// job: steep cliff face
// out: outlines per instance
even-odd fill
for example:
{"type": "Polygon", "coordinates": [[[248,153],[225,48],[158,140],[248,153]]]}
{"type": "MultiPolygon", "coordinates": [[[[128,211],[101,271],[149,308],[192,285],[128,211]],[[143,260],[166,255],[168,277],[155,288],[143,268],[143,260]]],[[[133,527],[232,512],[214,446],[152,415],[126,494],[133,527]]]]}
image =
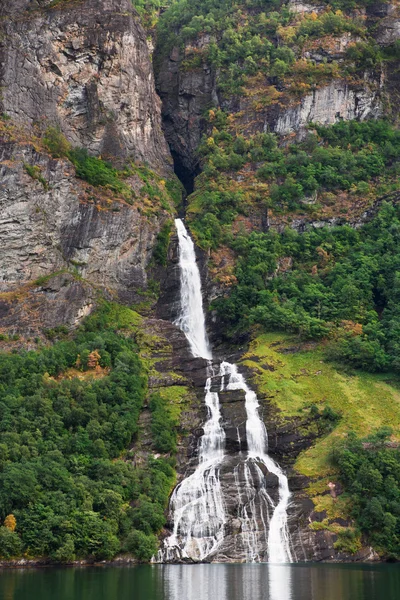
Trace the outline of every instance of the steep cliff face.
{"type": "Polygon", "coordinates": [[[217,8],[208,21],[206,13],[199,17],[185,14],[179,27],[178,10],[168,23],[172,31],[169,40],[162,26],[160,39],[155,55],[156,86],[162,100],[162,112],[166,138],[178,160],[195,175],[199,162],[198,147],[202,134],[209,134],[215,124],[207,119],[208,110],[219,108],[230,114],[231,132],[247,136],[269,131],[277,133],[283,141],[305,137],[309,123],[329,125],[345,120],[376,118],[392,112],[398,96],[398,79],[390,62],[380,62],[373,58],[350,66],[352,50],[365,44],[389,49],[399,38],[397,4],[378,3],[372,6],[350,9],[330,13],[343,21],[325,29],[307,29],[310,23],[327,18],[327,6],[311,3],[289,2],[271,15],[258,7],[247,8],[243,6],[237,20],[234,8],[221,7],[220,14],[221,22],[216,21],[217,8]],[[273,50],[271,57],[261,58],[259,66],[250,62],[255,53],[250,50],[250,41],[253,34],[267,36],[277,46],[275,63],[273,50]],[[234,41],[230,28],[234,28],[249,44],[239,49],[239,38],[234,41]],[[283,64],[289,60],[293,65],[293,71],[283,64]],[[279,51],[280,46],[287,46],[288,54],[279,51]],[[237,75],[228,75],[236,66],[237,75]],[[220,56],[214,50],[220,48],[220,56]],[[276,60],[281,61],[275,69],[276,60]]]}
{"type": "MultiPolygon", "coordinates": [[[[82,280],[98,289],[105,289],[114,294],[122,301],[133,302],[139,290],[145,290],[147,286],[146,268],[150,262],[158,231],[169,216],[166,210],[148,211],[147,215],[141,212],[141,199],[134,205],[109,196],[77,179],[74,168],[68,161],[54,159],[30,145],[3,140],[0,150],[1,158],[0,174],[2,182],[0,201],[1,206],[0,229],[2,256],[1,292],[15,292],[18,288],[59,271],[71,270],[82,280]],[[39,170],[42,181],[32,178],[27,172],[27,165],[39,170]]],[[[59,324],[57,314],[54,325],[65,323],[63,317],[59,324]]],[[[77,306],[77,310],[81,312],[83,307],[77,306]]]]}
{"type": "Polygon", "coordinates": [[[169,157],[160,125],[158,97],[155,92],[152,72],[145,35],[130,0],[37,2],[28,0],[21,3],[7,2],[1,6],[0,83],[2,90],[0,109],[16,121],[26,124],[57,125],[73,144],[86,148],[89,152],[123,159],[127,157],[143,161],[158,169],[168,169],[169,157]]]}
{"type": "Polygon", "coordinates": [[[145,35],[130,1],[120,2],[105,0],[100,3],[88,0],[81,2],[6,2],[1,8],[0,77],[2,93],[0,103],[4,117],[0,125],[1,282],[0,289],[3,294],[2,324],[9,330],[34,332],[64,324],[75,325],[95,307],[95,297],[99,292],[126,302],[138,301],[148,285],[148,268],[158,234],[173,212],[173,203],[164,181],[172,177],[171,158],[161,129],[159,100],[156,94],[145,35]],[[108,158],[121,167],[127,164],[130,170],[120,174],[128,194],[122,195],[105,186],[95,187],[76,177],[75,168],[67,158],[54,158],[41,140],[50,126],[58,129],[60,138],[93,154],[108,158]],[[46,283],[42,280],[62,271],[66,274],[46,283]],[[18,289],[22,295],[18,304],[18,289]]]}
{"type": "MultiPolygon", "coordinates": [[[[216,89],[216,73],[207,63],[194,70],[186,70],[181,68],[185,53],[175,46],[167,57],[158,57],[157,50],[155,55],[157,78],[157,90],[162,102],[163,124],[165,135],[178,167],[182,167],[184,172],[195,174],[198,168],[198,159],[197,150],[203,133],[205,129],[205,111],[213,105],[219,105],[216,89]]],[[[210,40],[201,40],[197,42],[196,47],[201,47],[210,40]]]]}

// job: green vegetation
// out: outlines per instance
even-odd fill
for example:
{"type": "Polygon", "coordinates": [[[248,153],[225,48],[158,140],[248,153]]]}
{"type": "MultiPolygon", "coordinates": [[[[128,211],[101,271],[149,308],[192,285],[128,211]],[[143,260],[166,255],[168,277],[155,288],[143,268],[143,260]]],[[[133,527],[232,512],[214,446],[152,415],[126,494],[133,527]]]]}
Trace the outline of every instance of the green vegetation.
{"type": "Polygon", "coordinates": [[[171,233],[172,233],[172,222],[168,220],[161,229],[157,237],[156,243],[153,250],[153,259],[156,264],[162,266],[167,266],[167,255],[171,233]]]}
{"type": "Polygon", "coordinates": [[[386,447],[387,435],[391,432],[393,441],[400,441],[400,379],[394,374],[372,374],[359,371],[346,372],[325,361],[323,345],[300,343],[298,338],[280,333],[269,333],[256,337],[244,359],[244,365],[254,371],[258,386],[263,396],[270,398],[279,411],[275,419],[298,418],[296,429],[303,439],[314,440],[311,446],[300,454],[294,466],[296,470],[310,478],[308,493],[313,500],[316,512],[326,511],[324,521],[311,523],[312,530],[326,529],[338,535],[336,550],[354,553],[361,548],[360,531],[365,534],[378,551],[398,556],[398,494],[400,457],[398,448],[386,447]],[[329,484],[339,479],[345,486],[346,493],[333,498],[329,492],[329,484]],[[356,528],[339,525],[337,519],[355,520],[356,528]],[[368,443],[367,447],[362,446],[362,437],[368,443]]]}
{"type": "Polygon", "coordinates": [[[113,191],[129,197],[131,193],[129,186],[121,180],[121,174],[117,169],[113,168],[111,164],[97,157],[90,156],[86,150],[81,148],[76,148],[68,152],[68,157],[74,165],[76,169],[76,176],[94,186],[100,186],[107,187],[113,191]]]}
{"type": "Polygon", "coordinates": [[[49,187],[48,183],[44,177],[43,178],[42,172],[39,166],[36,165],[34,166],[24,163],[24,168],[27,173],[31,178],[40,182],[45,190],[47,191],[49,187]]]}
{"type": "Polygon", "coordinates": [[[227,331],[233,333],[243,332],[256,324],[267,330],[282,330],[298,332],[301,336],[314,338],[330,336],[331,340],[328,352],[331,359],[345,361],[357,367],[372,371],[399,370],[399,328],[398,273],[400,269],[399,239],[400,231],[400,207],[385,203],[372,221],[358,230],[347,226],[311,230],[303,234],[288,229],[283,233],[253,233],[247,236],[239,236],[231,242],[238,256],[235,274],[237,281],[229,297],[218,300],[215,305],[227,331]]]}
{"type": "Polygon", "coordinates": [[[258,0],[251,0],[246,3],[246,8],[256,10],[243,13],[243,3],[226,0],[182,0],[173,4],[160,18],[157,30],[157,60],[167,54],[174,45],[183,46],[201,35],[211,36],[211,42],[201,50],[194,49],[185,59],[184,67],[189,69],[199,67],[203,61],[222,70],[217,84],[220,91],[227,94],[242,93],[246,76],[251,76],[258,72],[269,74],[270,66],[285,65],[285,72],[289,71],[294,59],[293,52],[287,47],[276,48],[273,42],[279,25],[289,24],[290,14],[286,7],[281,7],[280,14],[272,10],[280,5],[278,1],[270,0],[263,8],[258,0]]]}
{"type": "MultiPolygon", "coordinates": [[[[131,162],[126,164],[123,169],[117,169],[109,162],[99,157],[89,155],[86,149],[80,148],[72,148],[59,129],[54,127],[48,127],[41,140],[43,147],[55,158],[68,158],[76,168],[76,176],[94,186],[108,190],[121,197],[130,204],[140,201],[140,208],[144,214],[152,214],[160,208],[170,213],[174,204],[177,208],[182,200],[181,187],[174,177],[166,182],[158,175],[144,165],[139,165],[131,162]],[[138,193],[125,181],[130,177],[136,178],[142,185],[138,193]]],[[[39,167],[24,166],[30,175],[43,183],[39,167]]]]}
{"type": "Polygon", "coordinates": [[[157,23],[159,15],[161,10],[165,8],[174,2],[174,0],[132,0],[132,4],[138,12],[140,16],[142,24],[148,32],[152,32],[157,23]]]}
{"type": "Polygon", "coordinates": [[[353,435],[349,435],[342,443],[337,445],[333,454],[333,461],[339,472],[351,502],[351,512],[358,526],[377,550],[398,559],[400,554],[400,451],[396,448],[387,447],[386,440],[392,432],[387,427],[380,430],[365,440],[365,445],[353,435]]]}
{"type": "Polygon", "coordinates": [[[175,475],[171,459],[147,459],[140,468],[135,468],[130,460],[133,455],[127,450],[138,432],[138,418],[146,393],[146,373],[132,335],[140,323],[140,317],[125,307],[104,303],[101,309],[87,320],[72,339],[66,339],[39,351],[0,355],[0,518],[5,521],[0,530],[0,556],[6,558],[24,555],[30,557],[47,556],[56,561],[67,562],[77,558],[109,559],[121,551],[132,551],[140,560],[148,560],[155,547],[155,535],[164,524],[164,510],[175,475]],[[16,518],[16,525],[12,531],[8,526],[12,515],[16,518]]]}
{"type": "MultiPolygon", "coordinates": [[[[157,27],[157,38],[156,67],[175,45],[180,47],[184,54],[182,70],[195,70],[206,64],[218,71],[217,84],[219,93],[228,97],[232,95],[246,95],[251,88],[272,86],[276,92],[275,102],[283,91],[306,93],[329,77],[351,76],[357,73],[360,65],[356,58],[361,48],[371,48],[375,45],[362,14],[355,15],[353,10],[356,5],[365,5],[371,1],[340,0],[329,4],[322,13],[320,7],[309,14],[292,13],[288,6],[276,0],[235,0],[178,0],[159,16],[157,27]],[[312,41],[318,39],[322,47],[331,48],[333,37],[342,35],[347,32],[356,35],[362,39],[353,45],[359,47],[354,52],[351,44],[345,61],[331,61],[327,58],[325,64],[316,64],[312,57],[304,58],[304,51],[312,47],[312,41]]],[[[395,59],[392,49],[377,51],[376,61],[365,61],[366,69],[385,60],[395,59]]],[[[148,2],[146,22],[150,19],[153,28],[159,14],[158,1],[148,2]]],[[[143,12],[142,0],[136,0],[139,10],[143,12]]]]}
{"type": "Polygon", "coordinates": [[[154,444],[157,451],[164,453],[176,453],[177,429],[179,423],[169,412],[166,399],[159,394],[153,394],[150,401],[149,406],[151,413],[151,428],[154,444]]]}
{"type": "Polygon", "coordinates": [[[48,127],[45,132],[42,139],[42,144],[54,158],[59,158],[66,157],[71,150],[71,146],[64,136],[59,128],[55,127],[48,127]]]}
{"type": "Polygon", "coordinates": [[[311,125],[316,133],[310,133],[304,142],[279,148],[277,135],[264,133],[248,137],[228,133],[228,116],[220,111],[211,111],[212,135],[204,139],[199,149],[204,162],[203,174],[198,178],[195,192],[191,197],[189,209],[192,230],[200,246],[214,249],[222,243],[230,243],[231,227],[237,216],[250,214],[254,204],[259,205],[261,210],[271,209],[276,213],[298,210],[317,210],[317,202],[332,202],[332,194],[342,192],[362,197],[373,192],[383,192],[397,186],[400,169],[400,132],[384,120],[361,122],[340,122],[330,127],[311,125]],[[255,168],[259,182],[251,194],[243,187],[233,188],[229,172],[241,170],[245,165],[255,168]]]}
{"type": "Polygon", "coordinates": [[[359,437],[372,434],[386,425],[391,427],[396,438],[400,440],[400,380],[396,374],[374,374],[361,371],[345,371],[342,366],[325,361],[324,344],[301,343],[296,336],[280,333],[269,333],[258,336],[251,344],[248,352],[243,359],[245,365],[254,371],[257,383],[264,396],[271,399],[283,417],[299,417],[309,425],[299,425],[301,434],[304,438],[324,435],[315,441],[314,445],[300,454],[295,464],[296,470],[312,478],[320,479],[325,478],[323,487],[336,472],[331,461],[332,447],[336,439],[341,439],[351,430],[359,437]]]}

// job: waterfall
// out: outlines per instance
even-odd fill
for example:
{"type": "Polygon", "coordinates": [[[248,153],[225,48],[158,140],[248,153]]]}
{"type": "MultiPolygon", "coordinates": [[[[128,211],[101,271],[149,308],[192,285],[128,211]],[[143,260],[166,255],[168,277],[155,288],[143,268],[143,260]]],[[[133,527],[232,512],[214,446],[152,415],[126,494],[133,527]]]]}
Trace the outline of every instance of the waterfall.
{"type": "Polygon", "coordinates": [[[199,561],[212,558],[224,541],[227,518],[220,476],[220,468],[225,459],[225,433],[221,423],[222,419],[218,392],[212,390],[214,380],[220,377],[220,391],[241,390],[245,395],[247,456],[237,464],[233,472],[237,493],[237,511],[247,562],[258,562],[264,559],[262,547],[268,546],[268,561],[272,563],[292,562],[287,524],[287,512],[290,496],[287,478],[276,462],[268,454],[267,430],[258,413],[259,404],[255,392],[250,389],[244,377],[239,373],[236,365],[223,361],[217,374],[213,370],[212,355],[206,332],[202,298],[200,273],[197,265],[194,245],[181,220],[177,218],[175,222],[178,235],[181,295],[179,316],[175,322],[185,334],[194,357],[200,357],[208,360],[207,377],[205,388],[205,403],[208,415],[199,444],[198,465],[194,472],[180,482],[173,491],[169,507],[173,522],[173,533],[164,542],[156,557],[157,562],[171,562],[184,559],[199,561]],[[265,484],[265,471],[276,476],[279,487],[279,497],[275,503],[268,493],[265,484]]]}
{"type": "Polygon", "coordinates": [[[175,222],[179,241],[179,258],[181,291],[180,314],[175,322],[185,334],[194,357],[201,357],[208,361],[208,375],[205,386],[205,404],[207,408],[208,416],[199,446],[199,464],[193,473],[182,481],[175,489],[170,500],[170,510],[173,517],[174,527],[172,535],[164,540],[164,545],[159,551],[157,560],[161,562],[187,558],[201,561],[216,550],[224,537],[225,511],[219,476],[219,465],[224,455],[225,434],[221,424],[221,417],[218,393],[211,391],[213,372],[211,351],[209,345],[206,332],[199,270],[197,266],[194,245],[181,220],[176,218],[175,222]]]}
{"type": "MultiPolygon", "coordinates": [[[[248,451],[248,458],[243,466],[245,479],[248,488],[254,482],[250,467],[253,466],[257,476],[262,498],[260,503],[261,519],[266,528],[266,521],[269,521],[268,534],[268,561],[272,563],[292,562],[287,523],[287,508],[289,503],[290,495],[287,477],[277,464],[267,453],[268,441],[266,428],[258,413],[259,404],[255,392],[250,389],[243,375],[239,374],[236,365],[224,361],[220,364],[223,378],[227,377],[228,381],[224,388],[228,390],[242,390],[245,394],[245,405],[247,417],[246,426],[246,432],[248,451]],[[264,475],[257,463],[263,464],[269,472],[274,474],[277,478],[279,483],[279,498],[277,504],[275,505],[263,486],[264,475]],[[269,519],[268,504],[272,510],[272,515],[269,519]],[[266,508],[265,514],[262,507],[266,508]]],[[[252,517],[248,516],[246,509],[242,513],[241,518],[244,531],[249,532],[248,549],[248,558],[251,562],[259,559],[256,540],[259,529],[258,523],[254,516],[256,511],[253,505],[252,510],[252,517]]],[[[239,501],[239,507],[243,504],[239,501]]]]}
{"type": "Polygon", "coordinates": [[[175,323],[185,334],[189,342],[192,353],[194,357],[201,357],[211,361],[212,357],[206,332],[202,297],[200,273],[197,265],[194,245],[181,219],[176,219],[175,223],[178,235],[179,245],[179,256],[180,278],[181,289],[180,294],[180,314],[175,323]]]}

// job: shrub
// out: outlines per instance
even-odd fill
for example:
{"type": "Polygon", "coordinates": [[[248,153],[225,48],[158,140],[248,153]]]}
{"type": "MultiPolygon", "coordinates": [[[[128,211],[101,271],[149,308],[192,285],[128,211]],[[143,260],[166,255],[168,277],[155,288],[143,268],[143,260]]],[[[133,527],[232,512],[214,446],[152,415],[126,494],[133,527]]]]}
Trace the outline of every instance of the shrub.
{"type": "Polygon", "coordinates": [[[54,158],[59,158],[66,157],[71,149],[71,146],[64,136],[59,128],[55,127],[48,127],[42,139],[42,142],[44,146],[54,158]]]}
{"type": "Polygon", "coordinates": [[[94,186],[102,186],[107,187],[116,192],[120,193],[129,191],[128,186],[121,181],[120,175],[116,169],[109,163],[97,157],[90,156],[85,148],[76,148],[68,153],[68,156],[75,166],[77,177],[83,179],[94,186]]]}
{"type": "Polygon", "coordinates": [[[5,526],[0,526],[0,557],[4,559],[9,559],[20,555],[22,546],[21,541],[17,533],[11,530],[5,526]]]}
{"type": "Polygon", "coordinates": [[[171,417],[165,404],[166,401],[158,394],[153,394],[149,402],[149,406],[151,413],[151,427],[154,443],[157,450],[161,452],[167,453],[176,452],[176,421],[171,417]]]}
{"type": "Polygon", "coordinates": [[[153,534],[148,535],[138,530],[133,530],[128,536],[126,543],[126,549],[134,554],[140,561],[144,562],[148,562],[157,551],[158,545],[157,539],[153,534]]]}

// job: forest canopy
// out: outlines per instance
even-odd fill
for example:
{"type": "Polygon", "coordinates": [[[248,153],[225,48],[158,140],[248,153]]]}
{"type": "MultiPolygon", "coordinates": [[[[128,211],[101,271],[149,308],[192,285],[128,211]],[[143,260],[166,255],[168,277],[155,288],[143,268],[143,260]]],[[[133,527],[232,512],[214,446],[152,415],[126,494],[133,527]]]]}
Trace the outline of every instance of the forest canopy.
{"type": "Polygon", "coordinates": [[[373,371],[393,369],[400,371],[400,207],[384,201],[376,217],[358,229],[346,225],[330,228],[312,229],[301,234],[288,228],[281,234],[274,232],[240,235],[230,243],[238,255],[235,273],[237,280],[229,296],[215,301],[215,305],[227,331],[233,336],[257,325],[266,330],[284,330],[298,333],[304,338],[317,338],[326,337],[331,340],[329,354],[331,358],[348,362],[355,367],[373,371]]]}
{"type": "Polygon", "coordinates": [[[53,561],[68,562],[77,558],[110,559],[121,551],[130,551],[140,560],[148,560],[158,547],[155,535],[165,523],[164,510],[174,478],[173,462],[166,459],[150,459],[139,468],[134,466],[129,448],[138,432],[138,417],[144,401],[147,388],[147,376],[129,325],[135,314],[125,308],[104,304],[99,312],[88,319],[72,339],[59,340],[51,347],[11,354],[0,353],[0,520],[0,558],[49,556],[53,561]]]}

